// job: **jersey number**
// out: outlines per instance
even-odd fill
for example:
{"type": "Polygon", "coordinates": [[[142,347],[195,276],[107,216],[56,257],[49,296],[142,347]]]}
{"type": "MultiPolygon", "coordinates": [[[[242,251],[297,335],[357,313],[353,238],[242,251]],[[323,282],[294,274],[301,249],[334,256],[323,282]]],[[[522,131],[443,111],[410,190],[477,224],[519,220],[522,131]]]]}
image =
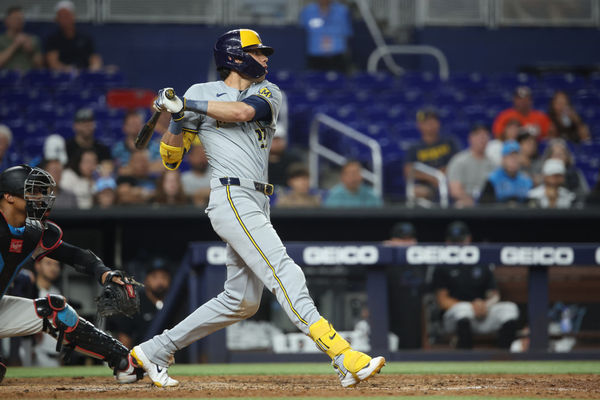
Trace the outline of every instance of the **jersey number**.
{"type": "Polygon", "coordinates": [[[260,128],[256,129],[255,130],[256,135],[257,133],[259,143],[261,149],[266,148],[266,142],[265,144],[266,138],[266,133],[264,129],[260,128]]]}

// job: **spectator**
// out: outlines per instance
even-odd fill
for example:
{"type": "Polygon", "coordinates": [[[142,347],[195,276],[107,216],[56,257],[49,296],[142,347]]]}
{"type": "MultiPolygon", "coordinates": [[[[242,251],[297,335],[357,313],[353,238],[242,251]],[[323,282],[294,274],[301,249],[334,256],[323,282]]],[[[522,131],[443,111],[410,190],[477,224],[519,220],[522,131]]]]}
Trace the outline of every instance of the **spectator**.
{"type": "MultiPolygon", "coordinates": [[[[514,303],[505,301],[501,303],[492,268],[484,264],[476,266],[438,266],[434,269],[432,286],[435,292],[438,305],[443,311],[443,321],[444,329],[447,333],[456,335],[456,347],[460,349],[470,349],[473,345],[472,334],[488,334],[496,332],[499,347],[508,349],[515,338],[519,313],[518,308],[514,303]]],[[[446,234],[446,243],[450,245],[466,245],[471,243],[472,237],[469,229],[462,221],[455,221],[448,226],[446,234]]]]}
{"type": "Polygon", "coordinates": [[[378,207],[382,206],[382,199],[374,193],[373,189],[364,183],[361,172],[362,168],[361,164],[357,161],[348,161],[342,168],[340,178],[341,182],[333,187],[330,191],[325,201],[324,206],[332,208],[335,207],[378,207]]]}
{"type": "MultiPolygon", "coordinates": [[[[130,110],[125,116],[123,121],[122,130],[124,136],[122,140],[114,144],[111,150],[112,157],[118,169],[118,175],[127,175],[131,172],[127,170],[130,156],[132,152],[136,150],[134,143],[136,137],[144,125],[144,117],[141,112],[134,110],[130,110]]],[[[164,169],[159,152],[159,141],[150,141],[148,148],[151,162],[150,170],[154,173],[161,173],[164,169]]]]}
{"type": "Polygon", "coordinates": [[[75,7],[72,1],[66,0],[62,0],[57,3],[55,7],[56,16],[55,19],[58,29],[47,38],[46,43],[46,64],[51,70],[68,71],[85,69],[98,70],[102,67],[102,59],[100,55],[95,52],[95,46],[92,38],[88,35],[77,30],[76,26],[75,7]]]}
{"type": "Polygon", "coordinates": [[[508,141],[504,143],[502,155],[503,153],[502,166],[491,173],[486,182],[482,191],[479,202],[482,204],[497,203],[524,203],[527,199],[527,194],[533,186],[533,182],[526,174],[521,171],[521,163],[519,154],[520,148],[517,142],[513,141],[508,141]]]}
{"type": "Polygon", "coordinates": [[[538,141],[546,138],[550,127],[550,120],[544,112],[533,109],[532,94],[530,88],[523,86],[519,86],[515,91],[513,98],[513,107],[502,111],[496,118],[493,125],[493,132],[496,137],[500,136],[504,130],[507,122],[512,119],[516,119],[520,121],[521,125],[536,137],[538,141]]]}
{"type": "Polygon", "coordinates": [[[184,205],[190,203],[188,197],[184,194],[181,178],[181,173],[177,170],[165,170],[159,177],[155,196],[153,201],[155,204],[166,205],[184,205]]]}
{"type": "Polygon", "coordinates": [[[4,22],[5,22],[6,32],[0,36],[0,68],[24,71],[27,71],[33,68],[41,68],[43,63],[39,40],[36,36],[24,33],[23,30],[25,23],[23,11],[20,6],[12,6],[7,9],[4,22]]]}
{"type": "Polygon", "coordinates": [[[6,125],[0,123],[0,171],[2,171],[9,167],[13,166],[11,160],[9,159],[9,155],[8,150],[12,144],[13,138],[12,132],[10,128],[6,125]]]}
{"type": "Polygon", "coordinates": [[[48,172],[52,176],[56,183],[56,187],[54,191],[55,197],[55,201],[53,209],[74,209],[78,208],[78,204],[77,197],[73,191],[69,188],[65,188],[62,184],[62,177],[64,168],[60,159],[44,159],[41,164],[40,167],[48,172]]]}
{"type": "Polygon", "coordinates": [[[454,139],[440,137],[440,124],[439,117],[436,111],[429,109],[423,109],[418,112],[416,117],[418,128],[421,134],[421,141],[415,144],[408,149],[406,155],[406,162],[404,168],[405,177],[408,179],[413,175],[415,180],[415,197],[431,199],[433,198],[438,186],[438,179],[430,175],[422,172],[414,168],[414,164],[418,162],[422,163],[446,173],[446,166],[454,154],[458,151],[459,147],[454,139]]]}
{"type": "Polygon", "coordinates": [[[550,108],[548,114],[551,122],[551,126],[549,136],[553,138],[556,137],[575,143],[590,140],[590,132],[588,127],[582,120],[578,113],[574,110],[569,97],[565,92],[560,90],[555,92],[550,104],[550,108]]]}
{"type": "Polygon", "coordinates": [[[93,205],[93,197],[95,185],[95,173],[98,168],[98,160],[96,154],[93,150],[83,150],[75,155],[69,162],[69,167],[63,172],[61,180],[61,190],[71,190],[75,195],[77,199],[77,204],[80,209],[90,209],[93,205]]]}
{"type": "Polygon", "coordinates": [[[516,141],[521,130],[521,124],[518,119],[514,118],[507,121],[499,138],[495,138],[488,142],[486,149],[486,156],[493,162],[496,167],[501,165],[502,159],[502,149],[504,142],[514,140],[512,141],[516,141]]]}
{"type": "Polygon", "coordinates": [[[145,204],[154,196],[156,189],[156,183],[150,173],[150,164],[148,150],[135,150],[131,155],[129,165],[130,175],[119,176],[117,179],[117,190],[118,204],[125,205],[134,205],[145,204]]]}
{"type": "MultiPolygon", "coordinates": [[[[34,266],[36,274],[36,285],[38,292],[36,298],[46,297],[49,294],[61,294],[60,290],[54,285],[61,273],[61,263],[48,257],[45,257],[35,262],[34,266]]],[[[33,351],[35,355],[34,360],[34,365],[44,367],[56,367],[60,366],[59,357],[60,353],[56,353],[56,340],[49,335],[42,333],[35,336],[35,343],[33,351]]]]}
{"type": "Polygon", "coordinates": [[[447,173],[449,184],[450,194],[455,203],[456,208],[469,207],[474,205],[486,180],[488,175],[494,170],[494,166],[491,160],[486,157],[485,152],[489,137],[489,132],[486,126],[480,125],[475,125],[470,131],[468,140],[469,142],[469,148],[453,156],[448,165],[447,173]]]}
{"type": "Polygon", "coordinates": [[[97,207],[102,208],[109,208],[115,205],[117,200],[117,195],[116,191],[117,187],[115,180],[111,177],[101,177],[96,181],[94,199],[94,203],[97,207]]]}
{"type": "Polygon", "coordinates": [[[535,185],[541,184],[542,178],[540,175],[542,161],[538,153],[538,143],[535,137],[527,130],[522,130],[517,137],[517,142],[520,147],[520,152],[521,170],[531,178],[535,185]]]}
{"type": "Polygon", "coordinates": [[[78,110],[75,114],[73,126],[74,133],[74,137],[68,140],[66,145],[67,155],[70,160],[78,153],[84,150],[91,150],[96,153],[98,161],[101,165],[102,170],[107,172],[102,175],[109,175],[112,171],[114,167],[109,148],[98,141],[95,137],[96,126],[94,113],[92,109],[88,108],[83,108],[78,110]]]}
{"type": "Polygon", "coordinates": [[[300,158],[288,150],[287,145],[287,133],[277,129],[273,138],[269,155],[269,162],[268,166],[269,176],[269,182],[276,186],[286,186],[288,178],[287,173],[289,168],[293,163],[297,163],[301,161],[300,158]]]}
{"type": "Polygon", "coordinates": [[[564,186],[576,195],[578,200],[585,198],[589,191],[589,187],[585,178],[582,172],[575,164],[574,157],[572,153],[569,149],[564,139],[552,139],[548,144],[545,150],[542,158],[544,162],[550,158],[554,158],[562,160],[566,167],[565,180],[564,186]]]}
{"type": "Polygon", "coordinates": [[[132,348],[136,343],[140,343],[148,332],[153,319],[163,307],[165,299],[169,291],[171,280],[171,275],[165,263],[162,259],[155,259],[150,265],[146,273],[144,281],[144,289],[140,296],[140,312],[136,314],[133,318],[121,317],[110,317],[108,321],[109,329],[127,348],[132,348]]]}
{"type": "Polygon", "coordinates": [[[566,170],[564,162],[558,159],[549,158],[544,163],[542,171],[543,177],[543,184],[540,185],[529,191],[528,197],[532,200],[533,205],[543,208],[570,208],[574,202],[576,195],[565,188],[561,186],[564,184],[566,170]]]}
{"type": "Polygon", "coordinates": [[[208,204],[208,200],[210,193],[210,173],[208,173],[208,161],[204,149],[202,145],[193,145],[187,155],[187,160],[190,167],[190,170],[183,173],[181,179],[185,195],[192,199],[193,204],[197,206],[205,206],[208,204]]]}
{"type": "Polygon", "coordinates": [[[319,207],[321,202],[320,196],[310,192],[309,171],[303,164],[292,164],[289,169],[287,185],[290,189],[276,197],[276,207],[319,207]]]}
{"type": "Polygon", "coordinates": [[[348,73],[348,51],[347,42],[352,33],[352,25],[349,10],[344,4],[330,0],[320,0],[316,3],[314,2],[305,6],[300,15],[300,23],[307,33],[307,68],[315,70],[334,70],[348,73]]]}
{"type": "Polygon", "coordinates": [[[392,228],[390,235],[390,239],[384,241],[384,245],[393,246],[409,246],[417,244],[416,232],[415,228],[413,224],[409,222],[397,222],[392,228]]]}

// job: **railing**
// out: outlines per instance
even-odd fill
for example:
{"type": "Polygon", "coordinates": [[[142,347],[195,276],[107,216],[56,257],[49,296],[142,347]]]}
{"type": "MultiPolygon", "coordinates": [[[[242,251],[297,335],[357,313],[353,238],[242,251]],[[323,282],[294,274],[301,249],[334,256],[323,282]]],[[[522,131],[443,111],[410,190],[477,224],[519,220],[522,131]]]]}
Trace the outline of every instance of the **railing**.
{"type": "MultiPolygon", "coordinates": [[[[447,59],[441,50],[435,47],[427,45],[385,45],[377,48],[372,52],[368,59],[367,66],[368,73],[376,73],[377,69],[377,65],[380,59],[391,54],[432,55],[436,60],[439,67],[439,76],[442,81],[446,81],[449,76],[449,67],[447,59]]],[[[398,71],[390,70],[394,73],[398,71]]]]}
{"type": "Polygon", "coordinates": [[[340,166],[347,162],[348,158],[322,145],[319,141],[319,133],[321,124],[327,126],[335,131],[356,141],[370,148],[373,165],[373,172],[363,168],[362,175],[365,180],[372,183],[374,191],[380,196],[382,195],[382,186],[383,168],[381,147],[377,141],[363,134],[349,126],[341,122],[322,113],[318,113],[313,120],[311,124],[309,138],[309,166],[311,187],[315,188],[319,186],[319,157],[323,157],[340,166]]]}
{"type": "Polygon", "coordinates": [[[407,175],[406,189],[407,204],[412,206],[416,204],[429,207],[433,204],[431,201],[416,197],[415,192],[415,182],[414,171],[418,171],[433,177],[438,181],[438,189],[440,200],[440,206],[446,209],[449,205],[448,187],[446,175],[440,170],[419,162],[412,163],[412,168],[408,176],[407,175]]]}

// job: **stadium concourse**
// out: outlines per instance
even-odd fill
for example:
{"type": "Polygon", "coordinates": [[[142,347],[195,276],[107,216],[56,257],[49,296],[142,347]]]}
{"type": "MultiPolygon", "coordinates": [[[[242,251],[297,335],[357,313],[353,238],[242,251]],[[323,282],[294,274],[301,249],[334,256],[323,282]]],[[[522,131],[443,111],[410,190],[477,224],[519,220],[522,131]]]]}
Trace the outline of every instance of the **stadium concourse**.
{"type": "MultiPolygon", "coordinates": [[[[267,77],[278,85],[286,93],[289,103],[289,144],[305,150],[308,140],[307,132],[316,113],[324,113],[376,140],[382,148],[384,164],[384,197],[394,203],[400,202],[405,190],[405,180],[401,171],[407,149],[419,140],[420,135],[415,122],[415,115],[422,107],[432,107],[438,112],[444,135],[453,135],[465,148],[470,127],[477,123],[490,126],[499,112],[511,106],[514,88],[524,85],[531,88],[535,108],[545,110],[556,90],[563,90],[569,94],[575,108],[589,127],[592,140],[570,145],[576,164],[581,170],[591,188],[595,183],[600,161],[600,74],[582,76],[569,73],[557,73],[538,75],[522,73],[501,74],[453,73],[446,82],[431,72],[409,72],[399,77],[383,73],[372,74],[358,73],[349,76],[335,72],[302,72],[276,71],[267,77]]],[[[114,89],[129,87],[121,73],[92,72],[64,73],[36,69],[23,74],[3,69],[0,73],[0,120],[14,131],[15,140],[8,156],[13,164],[24,162],[35,163],[40,162],[45,138],[55,132],[67,139],[73,136],[73,115],[79,109],[87,107],[94,109],[97,128],[96,139],[110,147],[122,139],[122,127],[126,109],[111,107],[107,101],[114,89]]],[[[333,134],[326,129],[322,133],[322,143],[333,150],[369,165],[371,161],[369,154],[361,143],[333,134]]],[[[544,149],[545,142],[540,142],[540,154],[544,149]]]]}

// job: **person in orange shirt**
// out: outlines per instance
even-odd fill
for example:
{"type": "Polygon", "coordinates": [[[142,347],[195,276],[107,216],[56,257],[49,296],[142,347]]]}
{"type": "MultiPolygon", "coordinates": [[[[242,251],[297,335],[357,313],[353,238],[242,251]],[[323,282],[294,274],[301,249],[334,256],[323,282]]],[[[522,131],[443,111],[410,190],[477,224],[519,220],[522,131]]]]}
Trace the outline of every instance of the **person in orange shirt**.
{"type": "Polygon", "coordinates": [[[492,130],[495,137],[500,137],[505,128],[505,125],[511,120],[515,119],[519,121],[524,129],[525,129],[538,139],[538,141],[546,138],[551,124],[549,117],[543,111],[534,110],[530,88],[525,86],[520,86],[515,91],[513,99],[513,107],[502,111],[495,119],[492,130]]]}

